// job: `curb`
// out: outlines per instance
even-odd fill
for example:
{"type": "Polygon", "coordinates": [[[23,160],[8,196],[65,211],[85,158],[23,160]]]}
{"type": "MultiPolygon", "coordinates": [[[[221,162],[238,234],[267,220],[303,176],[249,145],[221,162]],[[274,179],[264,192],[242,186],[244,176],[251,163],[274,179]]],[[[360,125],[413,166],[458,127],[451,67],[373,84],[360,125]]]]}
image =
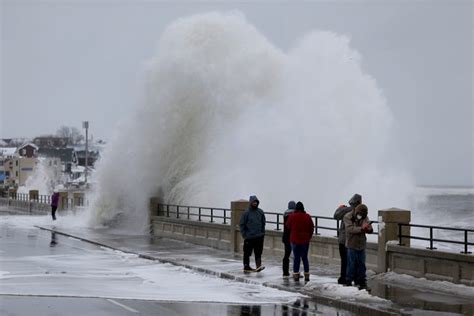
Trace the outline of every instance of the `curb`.
{"type": "Polygon", "coordinates": [[[136,255],[140,258],[155,261],[161,263],[167,263],[172,265],[186,268],[190,270],[218,277],[219,278],[250,284],[261,285],[267,287],[295,293],[299,293],[310,297],[320,304],[334,307],[365,316],[387,316],[404,315],[402,312],[394,310],[386,310],[358,303],[345,301],[321,295],[315,295],[311,291],[302,289],[300,290],[296,290],[279,285],[266,282],[259,282],[251,280],[225,272],[218,272],[204,268],[193,266],[168,259],[162,259],[149,255],[118,248],[99,242],[77,236],[57,230],[35,225],[35,227],[39,229],[56,233],[98,246],[129,254],[136,255]]]}

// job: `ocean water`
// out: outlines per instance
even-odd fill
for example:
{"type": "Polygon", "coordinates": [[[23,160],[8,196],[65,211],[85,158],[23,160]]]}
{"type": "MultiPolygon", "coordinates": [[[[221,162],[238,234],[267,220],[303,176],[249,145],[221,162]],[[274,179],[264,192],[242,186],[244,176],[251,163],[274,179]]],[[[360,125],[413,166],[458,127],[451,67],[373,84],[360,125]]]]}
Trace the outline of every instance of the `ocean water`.
{"type": "Polygon", "coordinates": [[[431,187],[417,187],[415,195],[415,202],[412,211],[412,222],[418,224],[426,224],[442,226],[458,227],[462,227],[474,229],[474,188],[431,187]]]}
{"type": "MultiPolygon", "coordinates": [[[[462,228],[474,230],[474,188],[460,187],[418,187],[414,196],[414,201],[412,207],[412,224],[428,225],[433,226],[462,228]]],[[[434,238],[460,241],[464,241],[464,232],[459,232],[435,229],[433,232],[434,238]]],[[[433,246],[439,249],[464,250],[463,245],[459,245],[443,243],[437,243],[433,246]]],[[[416,236],[429,237],[429,230],[422,228],[412,228],[411,235],[416,236]]],[[[413,240],[412,243],[418,245],[429,246],[429,242],[425,241],[417,241],[413,240]]],[[[468,234],[468,241],[474,243],[474,231],[468,234]]],[[[474,246],[470,246],[470,251],[474,251],[474,246]]]]}

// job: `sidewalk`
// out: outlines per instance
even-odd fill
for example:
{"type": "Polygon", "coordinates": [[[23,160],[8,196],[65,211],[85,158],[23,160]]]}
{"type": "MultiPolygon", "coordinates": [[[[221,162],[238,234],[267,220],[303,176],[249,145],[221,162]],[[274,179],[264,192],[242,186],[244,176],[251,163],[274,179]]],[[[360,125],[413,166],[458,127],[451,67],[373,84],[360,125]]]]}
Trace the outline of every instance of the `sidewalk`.
{"type": "Polygon", "coordinates": [[[313,263],[311,270],[311,281],[306,284],[302,281],[296,282],[282,279],[281,259],[269,258],[263,258],[266,269],[259,273],[244,274],[242,270],[242,258],[233,254],[215,249],[164,238],[147,236],[128,236],[111,232],[105,229],[56,229],[52,226],[45,225],[37,228],[51,231],[108,248],[138,255],[143,258],[185,267],[198,272],[236,281],[241,282],[258,284],[287,291],[299,292],[312,298],[319,303],[344,309],[358,314],[371,315],[434,315],[435,311],[466,314],[471,315],[474,309],[473,296],[468,292],[465,297],[458,295],[463,291],[456,291],[450,294],[431,291],[425,291],[425,283],[418,284],[418,289],[404,283],[396,285],[392,273],[386,281],[383,277],[372,278],[368,283],[372,288],[372,295],[364,290],[360,291],[354,287],[345,287],[337,284],[337,276],[339,267],[331,266],[318,266],[313,263]]]}

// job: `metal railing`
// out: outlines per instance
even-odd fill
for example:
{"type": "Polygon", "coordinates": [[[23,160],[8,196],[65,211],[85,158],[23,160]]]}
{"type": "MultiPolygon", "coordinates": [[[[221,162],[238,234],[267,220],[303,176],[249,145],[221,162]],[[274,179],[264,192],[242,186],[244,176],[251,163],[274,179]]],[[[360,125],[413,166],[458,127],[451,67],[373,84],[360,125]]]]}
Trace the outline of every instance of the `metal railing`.
{"type": "Polygon", "coordinates": [[[182,218],[198,220],[199,221],[203,221],[203,219],[210,219],[209,223],[213,223],[217,220],[221,220],[220,223],[225,224],[230,224],[231,213],[231,209],[209,207],[191,206],[184,205],[164,204],[158,204],[158,215],[162,214],[168,217],[182,218]]]}
{"type": "MultiPolygon", "coordinates": [[[[336,237],[340,236],[339,235],[339,231],[341,220],[334,219],[333,217],[321,216],[311,216],[314,222],[315,228],[314,235],[321,235],[320,230],[335,231],[336,237]]],[[[267,223],[275,225],[275,230],[282,230],[284,226],[284,214],[280,213],[270,212],[265,212],[266,220],[267,218],[267,223]]],[[[373,224],[378,224],[378,221],[372,221],[373,224]]],[[[377,230],[374,230],[373,234],[378,234],[377,230]]]]}
{"type": "Polygon", "coordinates": [[[39,195],[38,198],[38,202],[40,203],[47,204],[51,204],[51,196],[49,195],[39,195]]]}
{"type": "MultiPolygon", "coordinates": [[[[221,219],[220,223],[225,224],[230,224],[231,214],[231,210],[223,208],[204,207],[169,204],[158,204],[158,215],[169,217],[180,218],[202,221],[209,218],[211,223],[215,223],[216,219],[221,219]]],[[[315,235],[321,235],[320,231],[323,230],[334,231],[337,237],[339,234],[339,229],[341,221],[331,217],[321,216],[311,216],[315,225],[315,235]],[[329,221],[332,224],[328,224],[329,221]]],[[[284,229],[284,214],[273,212],[265,212],[267,227],[270,223],[270,228],[278,231],[284,229]]],[[[374,234],[379,233],[374,230],[374,234]]],[[[371,223],[378,224],[375,221],[371,223]]]]}
{"type": "Polygon", "coordinates": [[[409,224],[398,224],[399,232],[398,230],[399,241],[399,245],[403,245],[402,240],[403,238],[428,241],[430,246],[426,248],[432,250],[438,249],[434,246],[434,242],[440,243],[455,244],[459,244],[464,245],[464,251],[461,251],[461,253],[466,254],[471,254],[472,252],[468,251],[469,246],[474,246],[474,242],[469,242],[469,233],[473,234],[474,230],[472,229],[461,228],[445,227],[425,225],[409,224]],[[456,240],[451,240],[435,238],[434,235],[434,230],[443,231],[451,231],[464,232],[463,237],[464,241],[456,240]],[[429,229],[429,237],[411,236],[413,235],[403,235],[402,231],[402,227],[414,227],[426,229],[429,229]]]}

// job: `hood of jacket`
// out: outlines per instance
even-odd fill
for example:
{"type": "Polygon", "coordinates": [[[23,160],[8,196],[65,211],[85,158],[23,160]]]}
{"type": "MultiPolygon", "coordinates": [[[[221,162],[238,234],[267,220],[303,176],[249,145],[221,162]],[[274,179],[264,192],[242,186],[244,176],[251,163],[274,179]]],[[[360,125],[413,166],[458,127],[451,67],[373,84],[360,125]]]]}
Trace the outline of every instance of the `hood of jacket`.
{"type": "Polygon", "coordinates": [[[362,199],[361,195],[357,194],[354,194],[348,202],[352,207],[354,207],[362,203],[362,199]]]}
{"type": "Polygon", "coordinates": [[[364,204],[360,204],[355,208],[354,213],[355,217],[356,216],[360,214],[364,218],[366,218],[368,214],[368,209],[366,205],[364,204]]]}
{"type": "Polygon", "coordinates": [[[296,205],[295,201],[291,200],[293,201],[289,201],[288,204],[288,210],[294,210],[296,206],[296,205]]]}

